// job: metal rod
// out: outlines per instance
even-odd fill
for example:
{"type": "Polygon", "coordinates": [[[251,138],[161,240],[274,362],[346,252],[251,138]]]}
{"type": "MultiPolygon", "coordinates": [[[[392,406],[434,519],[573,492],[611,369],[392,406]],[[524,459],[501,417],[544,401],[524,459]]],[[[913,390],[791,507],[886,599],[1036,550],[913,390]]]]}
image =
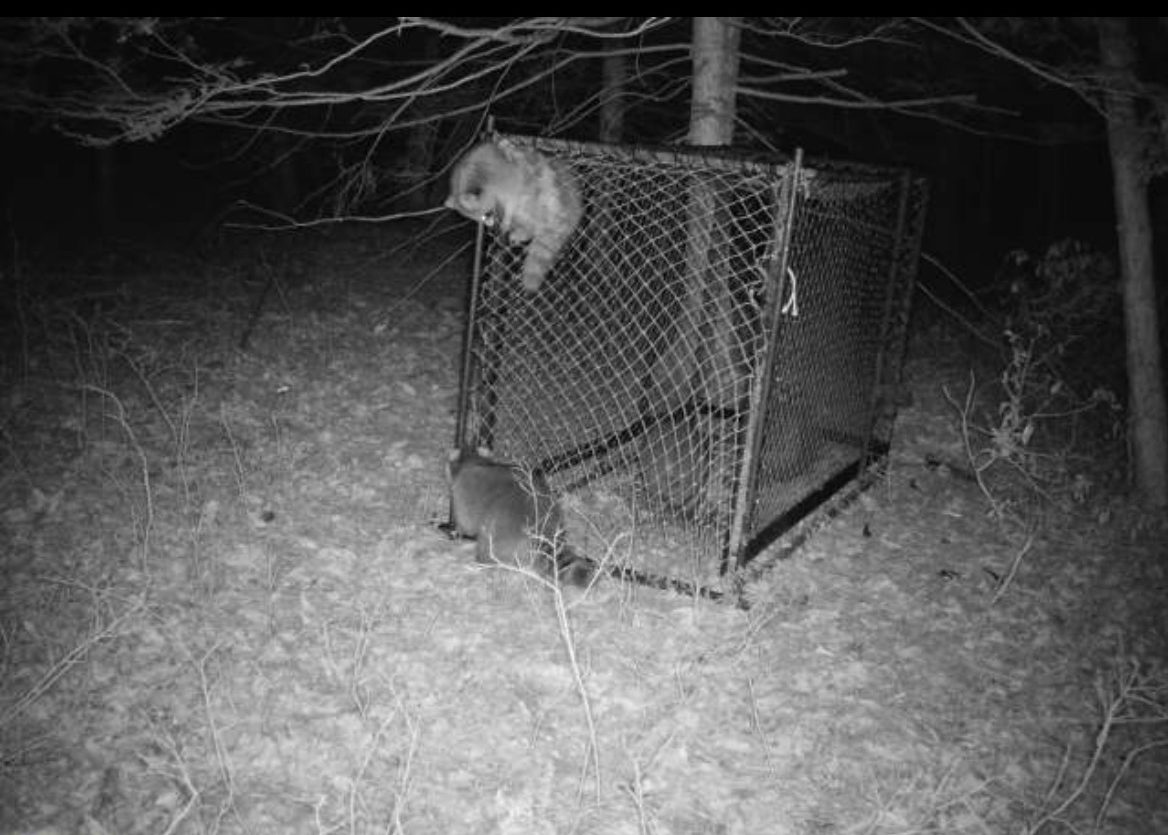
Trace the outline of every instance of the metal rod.
{"type": "Polygon", "coordinates": [[[803,150],[799,148],[784,180],[775,214],[775,243],[778,248],[774,268],[768,277],[769,285],[767,303],[769,318],[769,331],[764,349],[765,359],[752,391],[738,494],[722,569],[724,574],[732,566],[737,569],[741,565],[747,519],[755,500],[759,467],[759,458],[763,437],[762,429],[773,380],[781,323],[782,295],[786,287],[794,214],[802,172],[803,150]]]}

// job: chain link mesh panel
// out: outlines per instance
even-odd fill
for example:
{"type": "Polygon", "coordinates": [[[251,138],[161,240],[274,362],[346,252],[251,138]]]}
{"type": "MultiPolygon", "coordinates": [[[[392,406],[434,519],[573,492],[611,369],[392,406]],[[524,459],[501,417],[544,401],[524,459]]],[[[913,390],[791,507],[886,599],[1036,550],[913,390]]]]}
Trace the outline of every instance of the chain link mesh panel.
{"type": "Polygon", "coordinates": [[[562,497],[572,547],[596,560],[707,587],[717,587],[727,567],[735,567],[777,533],[810,498],[887,446],[895,407],[883,392],[897,381],[924,205],[924,182],[894,173],[749,161],[710,150],[666,152],[507,137],[569,164],[581,188],[586,214],[538,292],[523,291],[518,277],[525,249],[488,236],[467,328],[470,358],[459,442],[490,447],[498,457],[540,468],[562,497]]]}

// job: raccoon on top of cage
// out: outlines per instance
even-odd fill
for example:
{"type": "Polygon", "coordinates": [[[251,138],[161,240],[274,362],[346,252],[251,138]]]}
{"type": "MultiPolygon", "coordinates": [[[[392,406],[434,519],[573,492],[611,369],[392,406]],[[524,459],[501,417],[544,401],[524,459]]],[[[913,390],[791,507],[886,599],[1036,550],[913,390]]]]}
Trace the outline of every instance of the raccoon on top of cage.
{"type": "Polygon", "coordinates": [[[523,567],[531,565],[562,582],[584,587],[589,584],[597,572],[593,561],[579,555],[563,542],[563,523],[560,508],[546,480],[540,473],[527,470],[515,464],[498,461],[475,450],[466,448],[450,450],[447,467],[450,484],[453,521],[456,529],[461,535],[476,538],[476,561],[486,564],[498,563],[523,567]]]}
{"type": "Polygon", "coordinates": [[[479,144],[462,157],[452,171],[449,196],[444,205],[489,228],[496,225],[512,244],[529,242],[522,270],[522,286],[531,293],[538,289],[581,220],[583,213],[579,184],[567,165],[531,149],[522,148],[505,138],[479,144]]]}

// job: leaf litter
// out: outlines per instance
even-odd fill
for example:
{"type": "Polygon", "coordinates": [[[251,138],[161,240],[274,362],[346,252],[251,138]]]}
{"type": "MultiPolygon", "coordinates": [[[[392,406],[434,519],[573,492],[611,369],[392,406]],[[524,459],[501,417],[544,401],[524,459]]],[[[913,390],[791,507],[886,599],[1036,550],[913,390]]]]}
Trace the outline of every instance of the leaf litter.
{"type": "MultiPolygon", "coordinates": [[[[107,314],[131,340],[92,349],[79,379],[49,338],[4,407],[5,461],[0,487],[4,582],[0,606],[0,832],[738,833],[879,833],[1023,831],[1076,785],[1099,729],[1099,682],[1127,657],[1162,658],[1164,625],[1138,592],[1164,588],[1162,547],[1083,520],[1043,535],[1007,593],[991,602],[1018,544],[988,516],[975,486],[923,461],[956,447],[935,393],[949,369],[925,350],[912,354],[908,378],[922,396],[902,416],[889,469],[868,493],[755,584],[750,611],[608,582],[558,596],[533,578],[474,564],[470,544],[447,541],[435,528],[447,514],[443,468],[454,425],[464,268],[428,280],[425,258],[404,264],[389,258],[397,232],[363,233],[290,241],[291,258],[311,250],[312,274],[282,288],[282,307],[261,318],[244,353],[233,343],[249,308],[232,251],[198,277],[168,276],[167,293],[107,314]]],[[[1165,760],[1154,752],[1127,773],[1123,801],[1110,804],[1099,831],[1168,831],[1162,793],[1165,760]]],[[[1095,782],[1058,819],[1089,819],[1104,797],[1095,782]]],[[[95,320],[86,327],[96,346],[115,323],[95,320]]],[[[127,287],[149,287],[150,273],[124,276],[127,287]]]]}

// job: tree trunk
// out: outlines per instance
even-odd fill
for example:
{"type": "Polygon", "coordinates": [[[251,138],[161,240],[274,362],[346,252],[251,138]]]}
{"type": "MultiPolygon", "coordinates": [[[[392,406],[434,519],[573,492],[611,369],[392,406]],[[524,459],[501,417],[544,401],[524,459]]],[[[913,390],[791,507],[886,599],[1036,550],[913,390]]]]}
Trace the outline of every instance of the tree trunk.
{"type": "Polygon", "coordinates": [[[1168,507],[1168,409],[1166,405],[1152,254],[1152,235],[1148,197],[1148,174],[1143,165],[1145,142],[1131,89],[1136,62],[1135,45],[1125,18],[1099,18],[1100,51],[1103,64],[1112,76],[1105,98],[1110,157],[1112,162],[1125,323],[1127,368],[1129,387],[1129,429],[1136,487],[1145,502],[1154,507],[1168,507]]]}
{"type": "MultiPolygon", "coordinates": [[[[734,404],[741,394],[738,382],[723,372],[732,367],[733,355],[724,341],[729,338],[727,295],[709,266],[718,201],[714,181],[697,175],[689,187],[686,227],[686,254],[681,301],[673,323],[673,331],[667,348],[657,359],[642,401],[645,412],[669,413],[687,401],[697,399],[714,407],[734,404]]],[[[740,35],[739,18],[698,17],[693,22],[693,88],[690,119],[689,142],[694,145],[729,145],[733,136],[740,35]]]]}
{"type": "Polygon", "coordinates": [[[618,143],[622,141],[624,132],[625,93],[628,75],[628,66],[627,55],[618,51],[625,49],[625,44],[617,40],[605,40],[606,53],[602,60],[602,89],[600,114],[599,141],[607,143],[618,143]]]}
{"type": "Polygon", "coordinates": [[[736,110],[736,90],[740,57],[740,18],[697,17],[693,21],[693,56],[694,76],[689,143],[695,145],[728,145],[732,143],[736,110]]]}

